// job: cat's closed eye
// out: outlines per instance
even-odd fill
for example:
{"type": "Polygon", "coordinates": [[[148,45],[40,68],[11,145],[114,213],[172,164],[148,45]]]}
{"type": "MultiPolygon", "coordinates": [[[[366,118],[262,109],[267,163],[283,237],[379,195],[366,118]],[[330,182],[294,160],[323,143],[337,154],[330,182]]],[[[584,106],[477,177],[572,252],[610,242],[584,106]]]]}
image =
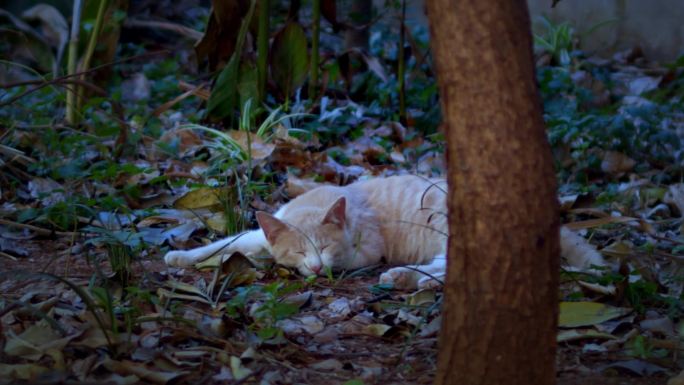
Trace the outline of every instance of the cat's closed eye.
{"type": "Polygon", "coordinates": [[[328,244],[327,244],[325,245],[320,247],[320,250],[321,252],[325,250],[332,245],[328,244]]]}

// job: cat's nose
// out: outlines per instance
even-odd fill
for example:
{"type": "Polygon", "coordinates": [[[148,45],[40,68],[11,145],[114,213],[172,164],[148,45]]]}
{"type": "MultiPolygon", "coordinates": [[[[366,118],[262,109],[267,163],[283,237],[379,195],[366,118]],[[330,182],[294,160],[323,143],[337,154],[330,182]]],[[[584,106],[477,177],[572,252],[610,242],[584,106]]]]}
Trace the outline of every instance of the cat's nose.
{"type": "Polygon", "coordinates": [[[322,266],[320,265],[311,265],[313,266],[309,266],[309,268],[313,273],[318,274],[319,274],[322,268],[322,266]]]}

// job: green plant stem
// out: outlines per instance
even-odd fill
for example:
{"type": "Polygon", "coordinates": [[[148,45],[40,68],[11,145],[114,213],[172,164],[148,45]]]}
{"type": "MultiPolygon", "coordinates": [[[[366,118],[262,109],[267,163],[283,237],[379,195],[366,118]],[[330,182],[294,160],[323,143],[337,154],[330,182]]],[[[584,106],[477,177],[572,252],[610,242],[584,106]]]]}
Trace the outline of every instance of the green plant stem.
{"type": "Polygon", "coordinates": [[[269,16],[270,0],[260,0],[259,7],[259,16],[257,40],[257,60],[258,88],[259,106],[263,103],[266,97],[266,85],[268,76],[268,53],[269,31],[269,16]]]}
{"type": "MultiPolygon", "coordinates": [[[[71,26],[69,46],[68,50],[67,69],[67,76],[70,76],[76,73],[80,24],[81,13],[83,4],[81,0],[74,0],[71,26]]],[[[71,125],[75,124],[76,118],[75,108],[76,94],[74,87],[71,89],[67,89],[66,100],[66,117],[67,123],[71,125]]]]}
{"type": "Polygon", "coordinates": [[[309,99],[314,100],[317,96],[319,69],[319,52],[320,30],[320,0],[313,0],[312,19],[312,40],[310,72],[309,91],[309,99]]]}
{"type": "MultiPolygon", "coordinates": [[[[87,47],[79,67],[79,72],[83,72],[88,70],[96,46],[103,27],[103,21],[105,12],[109,2],[108,0],[100,0],[99,6],[97,11],[95,23],[89,39],[87,47]]],[[[84,89],[81,87],[76,87],[78,97],[76,101],[77,111],[80,111],[83,104],[83,99],[84,89]]],[[[85,73],[80,78],[81,81],[85,81],[85,73]]]]}
{"type": "Polygon", "coordinates": [[[400,38],[398,50],[398,67],[397,72],[399,92],[399,100],[400,120],[402,124],[406,124],[406,117],[407,119],[406,110],[405,85],[405,59],[404,55],[405,33],[406,0],[402,0],[402,8],[400,22],[400,38]]]}

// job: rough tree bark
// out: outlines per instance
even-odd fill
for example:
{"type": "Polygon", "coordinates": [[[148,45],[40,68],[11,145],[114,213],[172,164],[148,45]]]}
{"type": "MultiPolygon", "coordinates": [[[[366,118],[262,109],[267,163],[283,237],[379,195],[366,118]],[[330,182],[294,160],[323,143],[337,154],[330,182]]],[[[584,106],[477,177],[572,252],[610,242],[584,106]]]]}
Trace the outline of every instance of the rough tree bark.
{"type": "Polygon", "coordinates": [[[550,149],[546,139],[540,102],[535,84],[528,10],[524,0],[495,1],[428,0],[427,5],[447,140],[448,179],[450,191],[448,208],[450,229],[449,254],[436,384],[554,384],[555,345],[557,316],[557,275],[559,262],[558,215],[555,178],[550,149]]]}

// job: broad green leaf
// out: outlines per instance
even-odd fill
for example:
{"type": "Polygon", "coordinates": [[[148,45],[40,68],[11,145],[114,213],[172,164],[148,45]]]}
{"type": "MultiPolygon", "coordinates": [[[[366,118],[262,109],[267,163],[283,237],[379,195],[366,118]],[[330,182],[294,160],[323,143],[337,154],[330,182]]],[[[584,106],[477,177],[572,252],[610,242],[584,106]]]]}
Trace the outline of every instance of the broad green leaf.
{"type": "Polygon", "coordinates": [[[270,65],[272,74],[275,81],[287,99],[293,95],[296,89],[302,86],[307,77],[309,62],[306,36],[301,26],[295,23],[290,23],[275,35],[271,48],[270,57],[271,61],[270,65]]]}
{"type": "Polygon", "coordinates": [[[299,310],[299,306],[293,304],[281,302],[279,303],[275,303],[272,308],[271,311],[272,316],[277,320],[283,319],[289,316],[296,314],[299,310]]]}
{"type": "Polygon", "coordinates": [[[238,86],[237,86],[241,106],[244,106],[249,100],[254,101],[258,101],[257,68],[250,63],[242,63],[240,67],[240,71],[238,86]]]}
{"type": "Polygon", "coordinates": [[[357,379],[354,379],[346,381],[343,385],[365,385],[365,383],[363,380],[357,379]]]}
{"type": "Polygon", "coordinates": [[[256,1],[252,0],[249,10],[242,22],[234,51],[228,63],[223,69],[219,75],[213,88],[207,104],[207,114],[209,118],[216,120],[220,120],[230,116],[235,110],[238,94],[237,95],[240,60],[243,46],[251,19],[255,8],[256,1]]]}
{"type": "MultiPolygon", "coordinates": [[[[210,119],[217,120],[223,119],[231,115],[234,111],[237,97],[236,93],[238,76],[238,60],[236,55],[237,51],[235,51],[228,63],[223,69],[219,75],[213,88],[207,103],[207,114],[210,119]]],[[[244,20],[242,25],[245,25],[244,20]]]]}
{"type": "Polygon", "coordinates": [[[561,302],[560,306],[559,323],[559,327],[566,327],[570,328],[575,327],[595,325],[630,313],[633,309],[625,308],[620,308],[594,302],[561,302]]]}

